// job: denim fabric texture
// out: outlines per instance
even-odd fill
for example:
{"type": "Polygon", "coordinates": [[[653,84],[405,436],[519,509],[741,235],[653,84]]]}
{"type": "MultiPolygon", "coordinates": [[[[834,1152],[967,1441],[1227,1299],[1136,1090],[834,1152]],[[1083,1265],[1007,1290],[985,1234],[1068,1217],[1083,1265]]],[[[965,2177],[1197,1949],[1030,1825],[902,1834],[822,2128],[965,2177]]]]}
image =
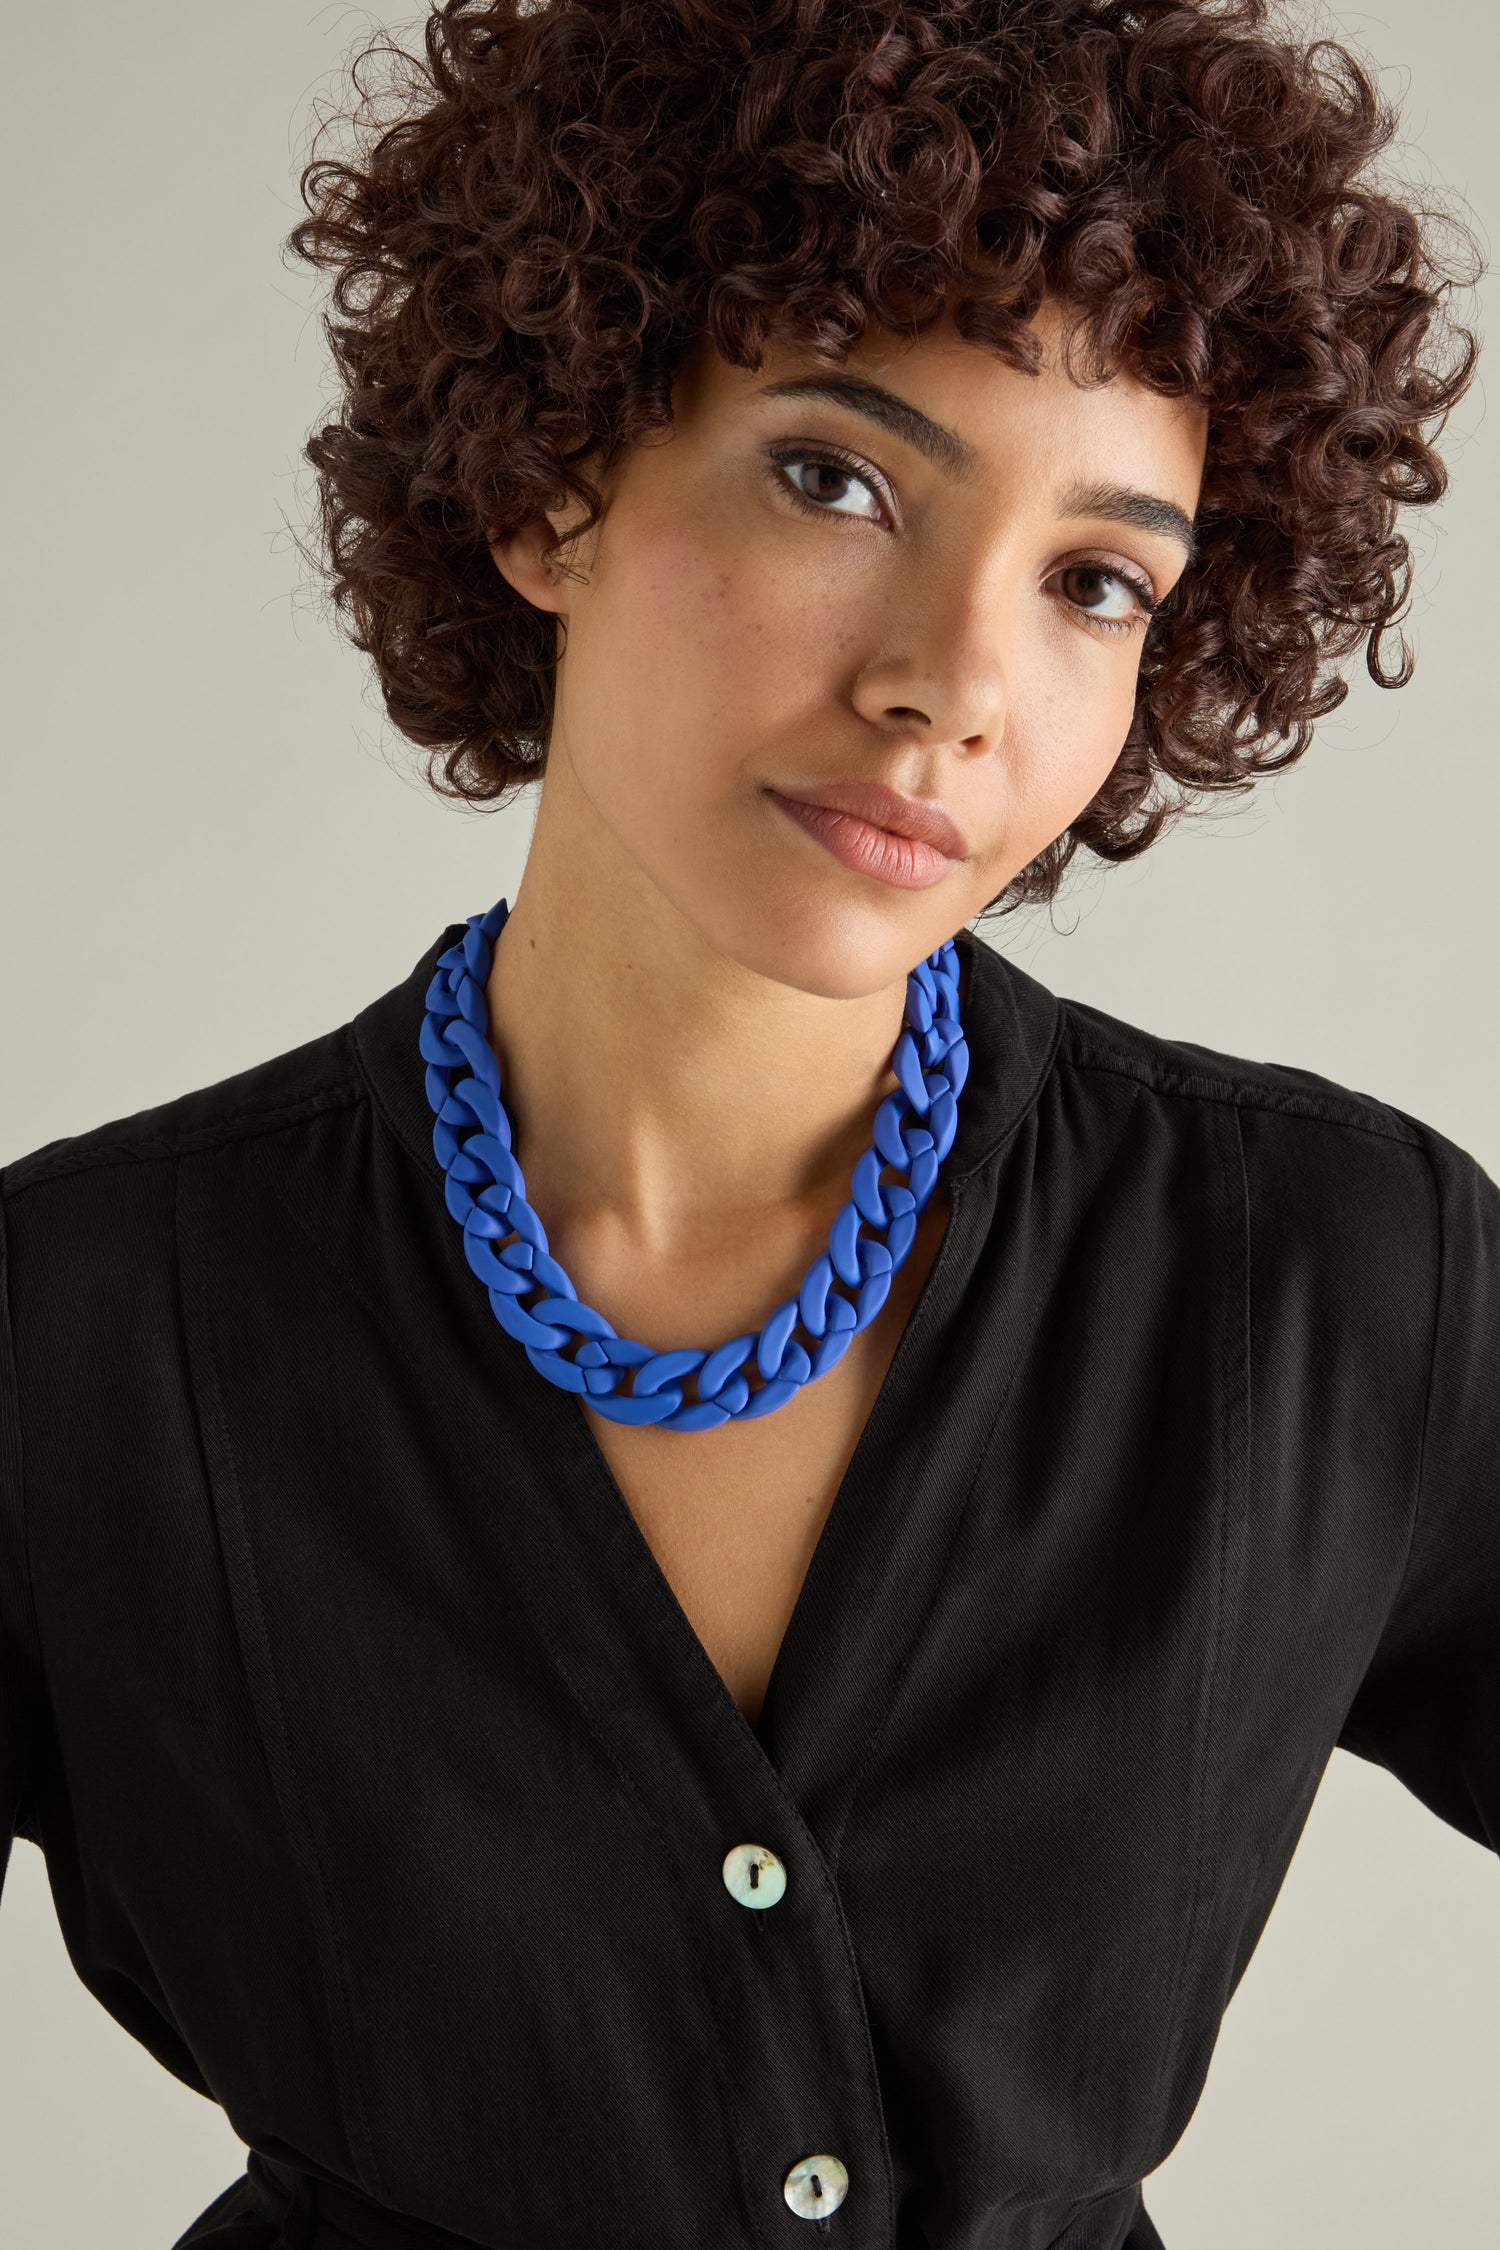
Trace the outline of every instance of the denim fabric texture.
{"type": "Polygon", "coordinates": [[[572,1395],[546,1382],[496,1322],[444,1203],[417,1043],[428,980],[461,921],[352,1021],[219,1083],[36,1149],[0,1169],[0,1827],[42,1847],[68,1953],[87,1988],[167,2069],[223,2106],[252,2163],[179,2241],[245,2250],[1161,2250],[1139,2189],[1191,2118],[1218,2033],[1336,1745],[1388,1767],[1440,1818],[1492,1849],[1500,1833],[1500,1192],[1470,1156],[1429,1125],[1315,1074],[1174,1042],[1054,995],[967,931],[958,936],[971,1069],[946,1167],[953,1214],[818,1543],[755,1724],[739,1710],[670,1589],[572,1395]],[[750,1912],[720,1876],[735,1843],[767,1844],[787,1866],[786,1896],[750,1912]],[[785,2203],[788,2168],[817,2151],[848,2167],[845,2203],[811,2222],[785,2203]]]}

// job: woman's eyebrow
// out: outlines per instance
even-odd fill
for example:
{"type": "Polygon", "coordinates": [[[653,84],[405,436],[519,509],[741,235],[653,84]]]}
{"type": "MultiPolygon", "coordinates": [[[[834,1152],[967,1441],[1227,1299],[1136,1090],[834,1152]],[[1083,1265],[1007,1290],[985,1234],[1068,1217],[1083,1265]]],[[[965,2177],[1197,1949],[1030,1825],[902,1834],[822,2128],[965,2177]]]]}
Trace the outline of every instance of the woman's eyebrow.
{"type": "MultiPolygon", "coordinates": [[[[979,454],[958,433],[931,418],[901,396],[869,380],[851,374],[829,373],[786,378],[762,386],[759,396],[823,398],[867,417],[922,453],[957,482],[972,477],[979,465],[979,454]]],[[[1100,483],[1076,486],[1061,497],[1059,513],[1102,518],[1169,535],[1183,544],[1190,562],[1197,549],[1192,519],[1174,502],[1130,487],[1100,483]]]]}
{"type": "Polygon", "coordinates": [[[1191,563],[1197,550],[1193,521],[1177,504],[1134,488],[1104,483],[1074,486],[1060,498],[1059,509],[1063,515],[1102,518],[1165,534],[1181,542],[1191,563]]]}
{"type": "Polygon", "coordinates": [[[760,396],[822,398],[866,416],[924,455],[956,482],[972,476],[980,463],[977,452],[958,433],[932,419],[899,395],[867,379],[847,374],[829,373],[782,379],[761,387],[760,396]]]}

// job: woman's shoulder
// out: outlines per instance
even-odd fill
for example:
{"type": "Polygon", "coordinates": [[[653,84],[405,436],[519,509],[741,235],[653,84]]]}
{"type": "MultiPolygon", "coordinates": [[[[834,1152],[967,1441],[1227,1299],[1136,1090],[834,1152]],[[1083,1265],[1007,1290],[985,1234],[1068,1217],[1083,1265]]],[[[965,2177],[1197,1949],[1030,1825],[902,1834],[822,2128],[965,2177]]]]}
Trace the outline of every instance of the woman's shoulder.
{"type": "Polygon", "coordinates": [[[1045,1045],[1049,1067],[1093,1076],[1106,1096],[1120,1086],[1173,1103],[1218,1103],[1235,1109],[1330,1124],[1416,1147],[1431,1129],[1388,1100],[1338,1081],[1311,1068],[1277,1060],[1264,1060],[1171,1035],[1049,988],[988,940],[976,940],[973,948],[986,1026],[1011,1037],[1019,1024],[1039,1051],[1045,1045]]]}
{"type": "Polygon", "coordinates": [[[338,1129],[340,1113],[354,1121],[363,1089],[347,1023],[213,1082],[49,1141],[0,1166],[0,1309],[7,1331],[0,1346],[0,1392],[27,1369],[62,1401],[85,1385],[131,1384],[174,1354],[179,1280],[179,1190],[184,1159],[229,1167],[214,1192],[235,1202],[250,1188],[242,1160],[265,1145],[262,1136],[338,1129]]]}
{"type": "Polygon", "coordinates": [[[78,1352],[68,1338],[88,1334],[93,1358],[135,1368],[159,1348],[169,1353],[176,1328],[183,1226],[206,1207],[235,1217],[244,1241],[260,1250],[263,1197],[271,1184],[293,1182],[317,1210],[349,1179],[349,1154],[387,1145],[390,1135],[370,1135],[370,1114],[393,1089],[412,1114],[395,1115],[396,1138],[432,1163],[418,1036],[431,965],[453,933],[450,927],[394,986],[333,1027],[204,1085],[46,1142],[0,1165],[0,1309],[10,1320],[9,1355],[60,1381],[78,1352]]]}
{"type": "MultiPolygon", "coordinates": [[[[1500,1193],[1477,1159],[1439,1124],[1391,1099],[1298,1063],[1262,1059],[1163,1033],[1084,1001],[1059,995],[1051,1069],[1097,1103],[1101,1118],[1125,1101],[1149,1104],[1167,1138],[1196,1131],[1191,1121],[1211,1109],[1223,1123],[1222,1143],[1252,1205],[1284,1219],[1291,1236],[1298,1213],[1315,1226],[1323,1220],[1342,1231],[1407,1225],[1429,1236],[1447,1208],[1500,1201],[1500,1193]]],[[[999,973],[1036,993],[1042,989],[1011,961],[999,973]]]]}
{"type": "Polygon", "coordinates": [[[295,1129],[390,1094],[392,1082],[414,1114],[400,1119],[406,1139],[424,1143],[431,1130],[422,1084],[418,1039],[425,995],[437,957],[464,929],[450,924],[396,983],[332,1028],[205,1085],[194,1087],[143,1109],[107,1118],[80,1131],[55,1138],[0,1164],[0,1226],[34,1225],[50,1237],[73,1216],[83,1225],[122,1193],[126,1173],[137,1183],[128,1192],[133,1197],[151,1194],[145,1180],[154,1171],[168,1182],[180,1158],[295,1129]]]}
{"type": "Polygon", "coordinates": [[[185,1154],[293,1125],[300,1118],[359,1100],[364,1090],[348,1022],[204,1086],[192,1088],[143,1109],[106,1119],[75,1133],[57,1137],[0,1165],[0,1198],[9,1214],[33,1191],[123,1167],[166,1165],[185,1154]]]}
{"type": "MultiPolygon", "coordinates": [[[[35,1522],[57,1501],[60,1523],[117,1454],[156,1464],[169,1483],[183,1457],[191,1391],[184,1302],[183,1186],[186,1165],[208,1165],[210,1197],[239,1213],[251,1241],[261,1212],[259,1165],[269,1135],[280,1133],[287,1143],[282,1160],[297,1171],[309,1158],[308,1137],[357,1129],[362,1083],[347,1023],[206,1085],[44,1143],[0,1167],[0,1640],[5,1632],[7,1548],[14,1548],[23,1479],[35,1522]]],[[[227,1294],[257,1286],[244,1271],[223,1277],[227,1294]]]]}
{"type": "Polygon", "coordinates": [[[1306,1067],[1282,1061],[1264,1060],[1156,1032],[1074,999],[1064,999],[1059,1059],[1073,1067],[1122,1077],[1163,1098],[1225,1104],[1236,1109],[1328,1124],[1416,1146],[1429,1129],[1387,1100],[1306,1067]]]}

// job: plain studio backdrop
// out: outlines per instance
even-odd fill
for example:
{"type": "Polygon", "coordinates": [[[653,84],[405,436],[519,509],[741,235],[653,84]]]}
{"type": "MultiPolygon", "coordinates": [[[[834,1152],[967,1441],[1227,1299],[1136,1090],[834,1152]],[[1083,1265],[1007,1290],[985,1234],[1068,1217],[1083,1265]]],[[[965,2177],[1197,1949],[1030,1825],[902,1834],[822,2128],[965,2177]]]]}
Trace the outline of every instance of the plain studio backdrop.
{"type": "MultiPolygon", "coordinates": [[[[6,597],[8,724],[0,850],[0,1160],[211,1082],[328,1030],[401,978],[442,927],[517,891],[536,792],[496,816],[441,804],[382,715],[362,663],[319,615],[284,520],[301,521],[309,485],[298,452],[327,395],[313,279],[281,262],[313,100],[370,21],[364,9],[299,0],[78,0],[63,13],[10,0],[5,19],[6,597]]],[[[1384,694],[1362,676],[1298,767],[1119,870],[1076,874],[1053,913],[988,923],[983,934],[1045,983],[1163,1034],[1309,1068],[1429,1120],[1500,1177],[1500,1072],[1491,1031],[1500,907],[1491,878],[1500,811],[1495,678],[1499,458],[1481,377],[1446,438],[1454,491],[1417,531],[1416,681],[1384,694]]],[[[1147,2195],[1170,2250],[1379,2250],[1492,2241],[1500,2202],[1500,2074],[1492,2028],[1500,1988],[1500,1892],[1495,1861],[1378,1770],[1336,1752],[1273,1916],[1228,2015],[1199,2110],[1147,2195]]],[[[244,2151],[219,2109],[165,2073],[76,1980],[58,1935],[40,1853],[15,1845],[0,1920],[0,2236],[29,2250],[162,2250],[242,2167],[244,2151]]],[[[1493,106],[1500,39],[1476,0],[1389,0],[1384,12],[1318,18],[1373,57],[1406,104],[1402,169],[1465,203],[1488,250],[1500,188],[1493,106]]]]}

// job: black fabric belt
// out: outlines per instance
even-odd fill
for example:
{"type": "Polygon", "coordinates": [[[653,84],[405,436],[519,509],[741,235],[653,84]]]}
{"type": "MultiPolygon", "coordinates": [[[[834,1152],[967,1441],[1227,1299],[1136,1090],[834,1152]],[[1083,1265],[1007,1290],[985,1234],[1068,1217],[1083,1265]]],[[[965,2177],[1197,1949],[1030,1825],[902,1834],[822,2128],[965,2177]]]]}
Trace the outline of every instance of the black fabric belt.
{"type": "Polygon", "coordinates": [[[251,2207],[278,2229],[266,2250],[317,2250],[484,2250],[471,2239],[380,2206],[354,2189],[318,2178],[250,2151],[243,2185],[251,2207]]]}
{"type": "Polygon", "coordinates": [[[272,2250],[485,2250],[481,2243],[372,2202],[357,2190],[274,2161],[253,2148],[245,2163],[245,2175],[197,2217],[172,2250],[272,2250]]]}
{"type": "MultiPolygon", "coordinates": [[[[172,2250],[295,2250],[486,2250],[472,2239],[388,2209],[352,2189],[271,2160],[251,2150],[244,2175],[203,2212],[172,2250]]],[[[1145,2211],[1139,2187],[1100,2204],[1056,2238],[1055,2250],[1066,2244],[1070,2250],[1165,2250],[1162,2240],[1145,2211]]]]}

